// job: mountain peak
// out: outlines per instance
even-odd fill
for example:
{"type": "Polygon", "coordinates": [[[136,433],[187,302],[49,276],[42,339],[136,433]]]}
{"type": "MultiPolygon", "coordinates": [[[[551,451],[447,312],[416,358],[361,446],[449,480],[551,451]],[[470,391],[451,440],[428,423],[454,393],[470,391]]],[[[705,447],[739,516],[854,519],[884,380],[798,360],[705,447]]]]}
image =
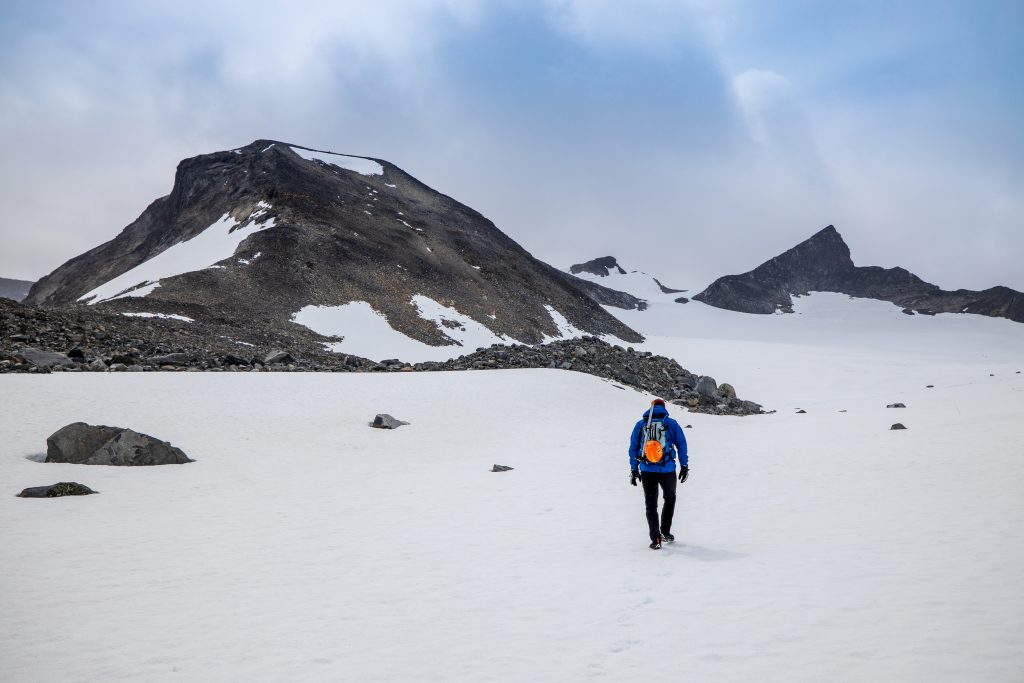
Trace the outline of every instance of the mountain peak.
{"type": "Polygon", "coordinates": [[[970,312],[1024,322],[1024,295],[1008,288],[994,288],[980,292],[965,290],[947,292],[902,268],[858,267],[854,265],[848,247],[834,226],[829,225],[794,247],[746,273],[719,278],[694,298],[710,305],[742,312],[757,313],[792,312],[792,296],[801,296],[813,291],[838,292],[851,296],[889,301],[904,308],[904,313],[970,312]]]}
{"type": "MultiPolygon", "coordinates": [[[[331,152],[262,138],[243,147],[197,156],[180,162],[170,194],[156,200],[114,239],[66,263],[34,286],[28,300],[32,305],[90,304],[109,310],[180,315],[199,320],[223,320],[245,327],[256,324],[294,330],[297,312],[310,308],[339,309],[352,304],[367,305],[395,331],[429,345],[455,345],[466,324],[455,325],[454,317],[480,326],[495,338],[532,343],[561,336],[567,328],[636,342],[642,337],[602,309],[592,288],[584,291],[567,276],[534,258],[478,212],[432,189],[388,161],[331,152]]],[[[358,335],[358,325],[330,334],[358,335]]]]}

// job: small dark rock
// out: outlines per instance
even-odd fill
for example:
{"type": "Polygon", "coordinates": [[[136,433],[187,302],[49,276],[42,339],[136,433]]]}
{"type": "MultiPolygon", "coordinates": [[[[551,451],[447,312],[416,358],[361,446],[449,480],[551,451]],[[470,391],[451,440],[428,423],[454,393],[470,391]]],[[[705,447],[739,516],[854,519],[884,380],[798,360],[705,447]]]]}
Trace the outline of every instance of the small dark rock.
{"type": "Polygon", "coordinates": [[[513,467],[496,464],[493,464],[491,472],[500,472],[509,471],[514,469],[513,467]]]}
{"type": "Polygon", "coordinates": [[[908,428],[901,423],[894,423],[890,428],[890,430],[904,430],[908,428]]]}
{"type": "Polygon", "coordinates": [[[189,365],[190,360],[188,355],[183,353],[173,353],[159,356],[155,356],[149,359],[151,363],[159,366],[170,365],[183,367],[189,365]]]}
{"type": "Polygon", "coordinates": [[[896,402],[898,403],[887,404],[886,408],[906,408],[905,404],[901,402],[896,402]]]}
{"type": "Polygon", "coordinates": [[[95,494],[97,492],[84,485],[74,482],[61,482],[56,484],[48,486],[31,487],[23,490],[17,497],[30,498],[44,498],[95,494]]]}
{"type": "Polygon", "coordinates": [[[926,388],[934,388],[934,385],[928,384],[930,385],[926,385],[926,388]]]}
{"type": "Polygon", "coordinates": [[[370,426],[379,429],[395,429],[400,426],[409,424],[411,423],[399,420],[388,414],[377,414],[370,426]]]}
{"type": "Polygon", "coordinates": [[[689,299],[685,297],[679,297],[674,300],[676,303],[685,304],[689,302],[689,299]]]}
{"type": "Polygon", "coordinates": [[[807,411],[802,409],[798,409],[796,412],[796,414],[806,414],[807,412],[807,411]]]}

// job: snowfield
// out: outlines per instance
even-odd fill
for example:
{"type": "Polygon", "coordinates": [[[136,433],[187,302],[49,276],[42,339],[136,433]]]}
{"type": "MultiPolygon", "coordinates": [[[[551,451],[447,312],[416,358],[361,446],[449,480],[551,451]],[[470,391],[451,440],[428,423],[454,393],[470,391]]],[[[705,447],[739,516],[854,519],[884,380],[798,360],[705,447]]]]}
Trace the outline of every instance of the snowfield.
{"type": "Polygon", "coordinates": [[[677,321],[653,330],[647,346],[672,352],[685,367],[733,382],[741,394],[780,412],[758,417],[728,418],[671,411],[686,426],[692,475],[679,489],[675,544],[648,550],[641,490],[627,485],[628,432],[651,398],[587,375],[555,370],[371,374],[72,374],[0,376],[0,545],[0,681],[335,681],[339,680],[520,681],[1019,681],[1024,679],[1024,377],[1023,325],[971,316],[904,317],[861,302],[814,297],[799,302],[800,316],[747,316],[687,303],[677,321]],[[76,420],[124,426],[167,439],[197,461],[188,465],[130,469],[39,463],[47,435],[76,420]],[[78,480],[100,495],[46,500],[14,498],[23,487],[78,480]],[[412,423],[395,431],[371,430],[366,424],[380,411],[412,423]],[[511,472],[489,473],[493,463],[514,466],[511,472]]]}

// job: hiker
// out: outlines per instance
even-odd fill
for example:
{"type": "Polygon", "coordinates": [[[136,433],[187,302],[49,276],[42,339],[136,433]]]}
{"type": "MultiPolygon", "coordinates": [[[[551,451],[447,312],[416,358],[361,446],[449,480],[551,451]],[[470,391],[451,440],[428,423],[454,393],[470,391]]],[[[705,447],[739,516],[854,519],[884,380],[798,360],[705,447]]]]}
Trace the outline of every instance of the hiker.
{"type": "Polygon", "coordinates": [[[659,398],[652,401],[651,407],[636,424],[632,431],[629,452],[630,468],[630,483],[635,487],[640,480],[643,486],[651,549],[661,549],[662,539],[672,543],[675,539],[671,531],[676,498],[676,456],[681,466],[677,477],[680,484],[688,479],[688,460],[686,439],[678,422],[669,417],[664,400],[659,398]],[[660,522],[657,508],[659,487],[663,490],[664,502],[660,522]]]}

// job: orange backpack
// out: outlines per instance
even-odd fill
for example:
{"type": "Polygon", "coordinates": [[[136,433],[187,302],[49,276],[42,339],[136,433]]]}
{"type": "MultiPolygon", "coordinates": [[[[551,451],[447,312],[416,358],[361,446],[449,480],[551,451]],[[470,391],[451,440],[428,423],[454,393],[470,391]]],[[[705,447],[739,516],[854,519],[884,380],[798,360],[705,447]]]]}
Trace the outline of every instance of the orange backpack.
{"type": "Polygon", "coordinates": [[[659,464],[662,462],[667,445],[666,440],[666,432],[663,421],[660,419],[656,421],[653,420],[653,404],[648,414],[648,418],[644,433],[645,437],[645,442],[643,447],[642,460],[650,464],[659,464]]]}

